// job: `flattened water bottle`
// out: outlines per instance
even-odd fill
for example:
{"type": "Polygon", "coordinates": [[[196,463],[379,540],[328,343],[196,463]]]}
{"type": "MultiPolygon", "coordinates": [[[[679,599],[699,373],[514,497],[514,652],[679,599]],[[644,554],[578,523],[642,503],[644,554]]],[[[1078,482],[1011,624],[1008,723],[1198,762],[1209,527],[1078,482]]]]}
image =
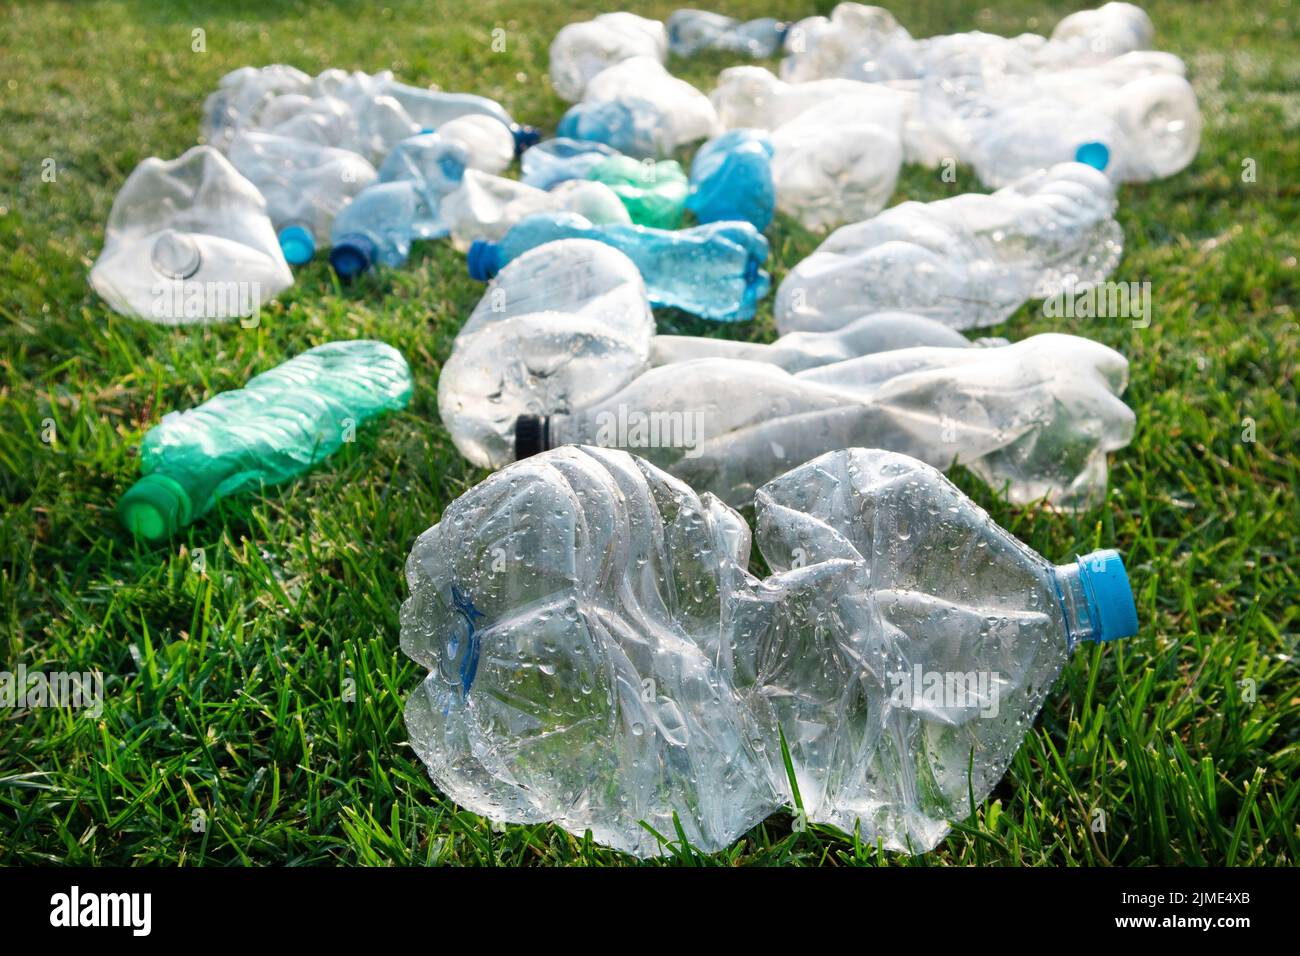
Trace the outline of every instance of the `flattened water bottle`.
{"type": "MultiPolygon", "coordinates": [[[[936,470],[906,455],[851,447],[811,460],[758,489],[756,541],[773,575],[739,596],[722,631],[731,639],[729,676],[768,740],[784,734],[806,816],[892,849],[921,852],[935,847],[951,821],[966,818],[1000,780],[1073,650],[1086,642],[1107,642],[1137,634],[1138,616],[1124,563],[1118,552],[1106,548],[1056,566],[1017,540],[936,470]]],[[[780,751],[769,762],[771,785],[793,803],[780,751]]]]}
{"type": "Polygon", "coordinates": [[[625,253],[640,269],[652,305],[677,307],[699,316],[724,321],[742,321],[753,317],[757,303],[770,288],[770,277],[761,267],[768,255],[768,241],[748,222],[720,222],[676,231],[617,224],[594,224],[573,213],[539,213],[521,220],[497,242],[477,242],[470,246],[468,263],[471,277],[483,281],[493,276],[504,265],[530,249],[562,238],[587,238],[606,243],[625,253]]]}
{"type": "Polygon", "coordinates": [[[256,487],[288,481],[334,453],[362,424],[384,412],[401,409],[408,403],[412,389],[410,370],[402,355],[386,343],[370,340],[332,342],[311,349],[250,380],[244,388],[220,393],[194,409],[167,414],[145,437],[140,450],[142,476],[120,499],[117,512],[125,528],[150,542],[165,539],[209,511],[218,500],[256,487]]]}

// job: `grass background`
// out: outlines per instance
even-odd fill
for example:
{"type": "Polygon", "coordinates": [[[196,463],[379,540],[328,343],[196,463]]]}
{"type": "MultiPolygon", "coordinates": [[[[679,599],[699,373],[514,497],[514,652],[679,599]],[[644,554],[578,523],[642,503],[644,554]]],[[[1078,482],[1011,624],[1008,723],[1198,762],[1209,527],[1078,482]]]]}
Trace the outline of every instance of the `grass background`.
{"type": "MultiPolygon", "coordinates": [[[[86,283],[115,192],[145,156],[175,157],[196,141],[201,100],[230,68],[281,61],[303,68],[391,69],[404,81],[492,95],[523,121],[552,129],[564,107],[546,81],[547,45],[561,25],[599,12],[596,3],[495,0],[360,5],[313,0],[215,4],[132,2],[0,3],[0,494],[0,669],[102,670],[108,699],[100,719],[58,710],[0,710],[0,863],[621,864],[630,860],[548,826],[497,828],[447,802],[406,746],[400,707],[420,675],[397,649],[403,562],[413,538],[484,474],[462,462],[436,417],[436,378],[458,326],[482,292],[447,245],[419,245],[409,265],[340,289],[321,260],[300,271],[295,287],[264,309],[259,327],[162,328],[112,315],[86,283]],[[165,410],[192,406],[313,344],[360,335],[388,340],[411,360],[418,388],[412,406],[299,482],[231,505],[187,531],[179,549],[137,546],[114,521],[114,501],[137,475],[134,447],[165,410]],[[206,31],[206,53],[191,51],[193,29],[206,31]],[[495,27],[506,29],[506,52],[491,49],[495,27]],[[41,178],[46,158],[55,160],[56,181],[41,178]]],[[[713,858],[678,849],[675,860],[729,864],[1280,864],[1300,860],[1297,636],[1300,596],[1296,367],[1300,66],[1294,5],[1272,2],[1152,3],[1158,45],[1185,58],[1207,122],[1200,153],[1188,171],[1163,182],[1123,187],[1119,213],[1128,248],[1115,280],[1152,282],[1153,324],[1141,331],[1120,320],[1091,320],[1074,327],[1129,356],[1138,435],[1113,461],[1109,501],[1084,515],[1010,509],[960,468],[955,479],[1002,524],[1043,554],[1059,559],[1112,543],[1127,554],[1143,628],[1137,638],[1076,654],[1001,785],[935,852],[911,860],[819,826],[800,834],[779,814],[713,858]],[[1256,182],[1243,182],[1244,161],[1254,160],[1256,182]]],[[[1075,5],[1014,0],[991,9],[948,0],[915,0],[894,9],[914,36],[965,30],[1046,32],[1075,5]]],[[[930,200],[980,187],[967,171],[945,184],[934,170],[906,167],[894,197],[930,200]]],[[[784,219],[772,228],[774,280],[815,246],[817,239],[784,219]]],[[[832,6],[783,0],[717,0],[719,12],[796,18],[832,6]]],[[[992,333],[1017,338],[1060,327],[1030,304],[992,333]]],[[[731,57],[710,55],[669,67],[706,90],[731,57]]],[[[755,322],[714,333],[771,338],[770,298],[755,322]]],[[[700,332],[703,324],[665,312],[661,329],[700,332]]],[[[634,2],[636,12],[665,17],[674,4],[634,2]]]]}

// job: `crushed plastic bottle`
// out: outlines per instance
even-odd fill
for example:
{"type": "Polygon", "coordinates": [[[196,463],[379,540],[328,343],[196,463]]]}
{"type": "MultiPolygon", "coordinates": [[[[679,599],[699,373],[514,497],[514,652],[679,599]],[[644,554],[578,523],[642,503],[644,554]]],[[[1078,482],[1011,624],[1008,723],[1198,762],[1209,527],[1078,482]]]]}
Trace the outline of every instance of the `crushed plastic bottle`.
{"type": "Polygon", "coordinates": [[[923,346],[966,348],[973,345],[992,346],[1008,344],[1005,339],[982,339],[973,343],[950,327],[931,319],[899,312],[887,312],[864,316],[832,332],[792,332],[770,343],[745,342],[719,338],[673,335],[655,335],[649,360],[655,366],[704,358],[723,358],[770,363],[792,373],[881,352],[923,346]]]}
{"type": "Polygon", "coordinates": [[[795,119],[807,110],[842,96],[865,93],[888,88],[880,85],[845,79],[814,80],[802,83],[787,83],[777,78],[770,70],[754,65],[725,68],[719,75],[718,84],[710,96],[721,124],[728,129],[745,128],[772,130],[795,119]]]}
{"type": "Polygon", "coordinates": [[[762,233],[773,219],[776,200],[772,169],[773,146],[765,132],[757,129],[740,128],[730,130],[706,142],[696,153],[692,161],[686,205],[700,223],[724,221],[747,221],[762,233]]]}
{"type": "Polygon", "coordinates": [[[508,263],[528,251],[559,239],[590,238],[612,246],[629,256],[640,270],[653,305],[679,308],[699,316],[720,321],[744,321],[753,317],[757,303],[770,289],[770,278],[762,267],[768,256],[768,241],[748,222],[718,222],[681,230],[661,230],[615,223],[595,224],[577,214],[535,214],[520,221],[497,242],[479,242],[470,247],[468,263],[471,277],[482,281],[494,275],[508,263]]]}
{"type": "Polygon", "coordinates": [[[474,169],[493,175],[499,174],[507,169],[514,157],[514,142],[507,128],[490,117],[475,115],[452,120],[433,132],[418,134],[398,143],[386,158],[379,171],[380,181],[407,179],[422,183],[430,196],[443,196],[459,185],[466,169],[474,169]]]}
{"type": "Polygon", "coordinates": [[[836,97],[805,111],[772,132],[772,169],[778,208],[799,220],[808,229],[819,230],[868,218],[881,210],[891,197],[903,159],[902,133],[905,107],[901,99],[889,89],[877,87],[866,92],[836,97]]]}
{"type": "Polygon", "coordinates": [[[164,324],[177,325],[255,315],[265,301],[292,285],[293,279],[260,191],[221,154],[211,146],[196,146],[171,162],[151,156],[133,170],[115,199],[106,227],[104,248],[90,271],[90,284],[115,312],[164,324]]]}
{"type": "Polygon", "coordinates": [[[600,142],[559,137],[543,141],[525,152],[521,158],[521,182],[542,189],[549,189],[566,180],[586,179],[589,173],[609,157],[618,155],[614,149],[600,142]]]}
{"type": "Polygon", "coordinates": [[[916,77],[918,73],[916,42],[887,9],[844,1],[837,5],[828,17],[814,16],[794,22],[787,31],[785,46],[789,54],[781,62],[781,78],[787,82],[796,83],[839,77],[875,82],[916,77]]]}
{"type": "Polygon", "coordinates": [[[457,499],[415,543],[405,569],[410,593],[401,610],[401,648],[429,673],[406,702],[408,738],[437,786],[460,806],[502,822],[555,824],[643,858],[664,850],[642,822],[675,841],[677,820],[691,844],[712,852],[723,848],[778,807],[748,716],[716,664],[722,604],[741,568],[737,552],[748,547],[749,531],[736,513],[635,458],[615,452],[573,447],[498,472],[457,499]]]}
{"type": "Polygon", "coordinates": [[[640,161],[624,156],[612,156],[588,172],[588,179],[606,184],[622,201],[633,224],[662,229],[675,229],[680,225],[685,206],[688,187],[687,178],[679,163],[669,160],[655,162],[651,160],[640,161]]]}
{"type": "Polygon", "coordinates": [[[1134,414],[1119,397],[1127,384],[1127,361],[1108,347],[1074,336],[1047,334],[994,348],[909,348],[813,367],[793,375],[772,364],[728,358],[705,358],[656,367],[594,405],[566,413],[542,413],[518,426],[517,458],[564,444],[591,444],[634,451],[701,490],[708,490],[734,506],[746,505],[759,485],[800,463],[836,448],[869,445],[906,453],[943,469],[958,459],[1016,505],[1042,500],[1061,508],[1089,507],[1105,493],[1108,452],[1125,446],[1134,434],[1134,414]]]}
{"type": "Polygon", "coordinates": [[[474,464],[499,468],[513,459],[517,418],[549,408],[579,408],[616,391],[646,369],[655,324],[638,268],[618,249],[586,239],[561,239],[524,253],[500,271],[459,333],[439,377],[438,400],[440,416],[461,453],[474,464]]]}
{"type": "Polygon", "coordinates": [[[679,148],[713,136],[721,131],[714,108],[708,97],[687,82],[671,75],[659,61],[650,57],[634,57],[610,67],[591,79],[580,103],[566,113],[557,129],[559,136],[603,142],[625,154],[638,157],[670,156],[679,148]]]}
{"type": "MultiPolygon", "coordinates": [[[[756,542],[773,575],[741,593],[722,629],[729,640],[727,674],[767,742],[784,735],[806,819],[858,834],[864,843],[917,854],[934,848],[948,831],[949,821],[965,819],[999,782],[1075,647],[1136,635],[1139,621],[1123,560],[1115,550],[1099,550],[1057,566],[1027,548],[933,468],[901,454],[857,448],[830,452],[781,476],[757,491],[756,542]]],[[[794,802],[780,754],[768,762],[771,784],[789,806],[794,802]]]]}
{"type": "Polygon", "coordinates": [[[807,818],[910,853],[930,850],[1000,779],[1075,645],[1136,634],[1137,614],[1121,557],[1108,549],[1056,567],[1013,538],[933,469],[902,455],[859,449],[835,451],[782,476],[759,491],[757,541],[774,574],[761,581],[748,574],[750,532],[738,513],[629,454],[575,445],[510,465],[457,499],[413,546],[405,571],[410,595],[401,608],[402,650],[429,673],[408,700],[405,715],[410,740],[437,786],[459,805],[503,823],[548,822],[643,858],[668,851],[678,832],[705,853],[722,850],[781,805],[793,805],[780,740],[785,738],[807,818]]]}
{"type": "Polygon", "coordinates": [[[406,407],[413,389],[410,371],[401,354],[384,343],[368,339],[321,344],[250,380],[244,388],[220,393],[194,409],[169,413],[145,435],[140,451],[142,477],[121,497],[117,511],[124,526],[134,534],[151,542],[163,540],[200,518],[219,501],[257,487],[288,481],[333,454],[365,422],[383,413],[406,407]]]}
{"type": "Polygon", "coordinates": [[[483,174],[470,170],[465,173],[461,186],[446,196],[441,204],[441,215],[449,228],[455,247],[464,252],[476,241],[490,241],[500,239],[517,223],[528,216],[545,211],[566,211],[578,214],[589,221],[605,224],[630,224],[630,219],[624,203],[606,184],[587,180],[563,181],[548,191],[536,189],[515,180],[483,174]]]}
{"type": "Polygon", "coordinates": [[[834,77],[880,82],[938,77],[957,78],[966,77],[989,78],[1094,65],[1123,54],[1149,48],[1155,31],[1143,10],[1128,3],[1108,3],[1095,10],[1080,11],[1059,22],[1050,39],[1032,33],[1008,38],[978,31],[914,39],[885,9],[843,2],[832,10],[830,17],[811,17],[793,24],[787,34],[787,55],[781,65],[782,79],[797,83],[834,77]]]}
{"type": "Polygon", "coordinates": [[[327,244],[335,215],[359,192],[376,179],[376,170],[364,158],[353,152],[248,129],[239,134],[230,145],[227,155],[231,162],[262,194],[286,260],[292,265],[304,264],[314,256],[317,249],[327,244]]]}
{"type": "Polygon", "coordinates": [[[413,180],[396,180],[391,182],[376,182],[361,192],[336,218],[332,229],[330,263],[340,279],[349,280],[377,265],[399,267],[407,261],[413,240],[438,238],[447,235],[447,227],[419,183],[413,180]]]}
{"type": "Polygon", "coordinates": [[[459,117],[475,115],[493,118],[509,129],[519,151],[538,140],[537,130],[515,123],[503,107],[486,97],[415,87],[396,81],[390,70],[372,74],[329,69],[314,77],[292,67],[277,64],[261,68],[244,67],[225,75],[205,103],[201,131],[204,141],[223,150],[244,129],[255,129],[356,151],[378,165],[395,143],[423,130],[434,130],[459,117]]]}
{"type": "Polygon", "coordinates": [[[944,138],[956,144],[955,154],[970,163],[983,183],[997,188],[1031,173],[1074,158],[1102,170],[1116,182],[1145,181],[1174,175],[1191,163],[1199,147],[1201,117],[1195,94],[1184,76],[1184,63],[1170,54],[1143,52],[1126,54],[1097,66],[1002,78],[996,81],[968,84],[957,90],[944,83],[925,83],[917,107],[919,121],[943,131],[944,138]]]}
{"type": "Polygon", "coordinates": [[[645,56],[662,62],[667,56],[667,39],[663,23],[624,12],[601,14],[590,21],[568,24],[558,32],[549,49],[549,73],[554,91],[564,100],[573,104],[582,99],[589,82],[602,71],[626,59],[645,56]]]}
{"type": "Polygon", "coordinates": [[[787,25],[771,17],[743,21],[710,12],[690,9],[679,9],[671,14],[667,21],[668,50],[676,56],[689,57],[705,50],[715,50],[743,54],[756,58],[771,57],[781,50],[787,25]]]}
{"type": "Polygon", "coordinates": [[[1068,44],[1075,48],[1078,56],[1089,56],[1102,61],[1133,52],[1151,49],[1154,38],[1154,26],[1145,11],[1133,4],[1121,2],[1108,2],[1098,8],[1079,11],[1062,18],[1049,37],[1055,44],[1068,44]]]}
{"type": "Polygon", "coordinates": [[[934,318],[958,328],[987,326],[1004,320],[1026,300],[1082,291],[1103,281],[1119,261],[1123,235],[1113,216],[1115,202],[1113,185],[1103,173],[1081,163],[1067,163],[1027,177],[992,194],[965,194],[929,203],[903,202],[874,217],[836,230],[808,257],[791,269],[778,289],[774,311],[779,332],[833,330],[869,311],[906,311],[934,318]]]}

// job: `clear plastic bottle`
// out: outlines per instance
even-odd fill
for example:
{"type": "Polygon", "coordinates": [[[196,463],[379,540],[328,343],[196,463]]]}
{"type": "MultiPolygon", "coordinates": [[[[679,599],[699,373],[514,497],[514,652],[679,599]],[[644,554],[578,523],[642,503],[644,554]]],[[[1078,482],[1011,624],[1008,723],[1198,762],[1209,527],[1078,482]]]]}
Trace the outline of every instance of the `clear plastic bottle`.
{"type": "Polygon", "coordinates": [[[581,100],[590,80],[607,68],[631,57],[647,56],[662,62],[667,56],[667,39],[663,23],[624,12],[601,14],[590,21],[568,24],[558,32],[549,49],[549,73],[554,91],[565,101],[572,103],[581,100]]]}
{"type": "Polygon", "coordinates": [[[194,409],[169,413],[145,435],[140,452],[142,477],[121,497],[117,514],[130,532],[151,542],[164,539],[200,518],[220,500],[260,486],[286,482],[333,454],[362,424],[382,413],[403,408],[409,401],[413,384],[407,363],[395,349],[379,341],[355,340],[319,345],[250,380],[244,388],[220,393],[194,409]]]}
{"type": "Polygon", "coordinates": [[[558,239],[589,238],[611,245],[628,255],[641,271],[652,305],[677,307],[699,316],[720,321],[744,321],[753,317],[757,303],[770,289],[770,278],[762,267],[768,256],[768,241],[747,222],[720,222],[674,231],[619,224],[595,224],[575,214],[554,213],[529,216],[510,229],[498,242],[477,242],[469,249],[470,276],[483,281],[522,253],[558,239]]]}
{"type": "Polygon", "coordinates": [[[585,180],[562,181],[547,192],[517,181],[468,170],[459,187],[444,197],[439,209],[457,249],[465,251],[476,241],[500,240],[516,223],[531,215],[547,211],[569,211],[599,223],[627,224],[631,221],[625,205],[606,184],[585,180]]]}
{"type": "Polygon", "coordinates": [[[460,332],[439,376],[438,401],[441,418],[461,453],[476,465],[499,467],[513,460],[517,418],[553,408],[578,409],[612,394],[645,370],[655,325],[639,271],[627,256],[612,247],[586,239],[560,239],[524,253],[507,265],[490,285],[460,332]]]}
{"type": "Polygon", "coordinates": [[[748,530],[736,513],[627,454],[572,447],[494,474],[446,507],[438,523],[416,539],[405,569],[410,595],[401,608],[401,648],[429,673],[407,701],[405,716],[410,742],[440,790],[461,806],[501,822],[549,822],[643,858],[664,850],[644,824],[674,841],[678,822],[690,843],[709,852],[722,849],[778,808],[748,715],[718,668],[721,604],[734,585],[740,550],[748,551],[748,530]]]}
{"type": "Polygon", "coordinates": [[[1082,163],[1066,163],[1022,179],[990,195],[965,194],[929,203],[903,202],[870,219],[837,229],[813,253],[790,270],[778,290],[774,310],[779,331],[829,331],[868,312],[898,310],[929,316],[961,329],[1000,323],[1028,299],[1084,290],[1104,280],[1120,260],[1123,234],[1114,219],[1114,187],[1104,174],[1082,163]]]}
{"type": "Polygon", "coordinates": [[[447,235],[447,227],[417,181],[397,180],[390,182],[376,182],[360,193],[336,218],[332,230],[330,264],[341,279],[348,281],[376,265],[395,267],[403,265],[409,256],[412,240],[436,238],[447,235]]]}
{"type": "Polygon", "coordinates": [[[526,151],[521,158],[521,182],[542,189],[549,189],[566,180],[585,179],[590,171],[601,164],[609,157],[617,155],[615,150],[601,142],[559,137],[543,141],[526,151]]]}
{"type": "Polygon", "coordinates": [[[815,367],[792,375],[774,364],[728,358],[704,358],[655,367],[594,405],[558,415],[544,412],[518,425],[516,454],[519,458],[565,444],[591,444],[633,451],[701,490],[710,491],[736,507],[748,503],[757,487],[789,468],[833,449],[865,445],[906,453],[943,469],[959,460],[1019,505],[1044,499],[1061,508],[1089,507],[1105,493],[1108,453],[1131,441],[1135,415],[1119,397],[1127,383],[1127,363],[1117,352],[1086,339],[1049,333],[997,348],[908,348],[815,367]]]}
{"type": "Polygon", "coordinates": [[[695,153],[690,170],[690,192],[685,205],[701,223],[724,221],[747,221],[762,233],[770,223],[775,211],[776,197],[772,169],[773,145],[764,130],[745,128],[731,129],[707,142],[695,153]]]}
{"type": "Polygon", "coordinates": [[[778,208],[799,220],[806,228],[817,230],[862,220],[882,210],[892,194],[903,159],[902,135],[904,108],[900,98],[887,88],[876,88],[866,92],[840,96],[813,107],[771,132],[773,150],[772,169],[778,208]]]}
{"type": "MultiPolygon", "coordinates": [[[[582,106],[609,103],[632,104],[636,129],[643,129],[652,141],[653,151],[645,151],[639,136],[634,144],[639,149],[625,148],[610,140],[601,140],[624,152],[640,157],[653,155],[670,156],[678,148],[715,135],[721,131],[715,110],[708,97],[687,82],[670,74],[660,61],[650,57],[635,57],[611,66],[591,79],[583,95],[582,106]]],[[[562,123],[558,135],[573,136],[562,123]]]]}
{"type": "MultiPolygon", "coordinates": [[[[1124,564],[1116,551],[1103,549],[1057,566],[1023,545],[934,469],[902,454],[857,448],[835,451],[795,468],[761,488],[756,496],[756,542],[773,575],[740,593],[722,630],[729,640],[727,674],[768,741],[784,734],[806,819],[858,834],[864,843],[915,853],[929,851],[945,836],[950,821],[966,818],[1000,780],[1074,648],[1085,642],[1109,641],[1137,634],[1138,617],[1124,564]]],[[[769,763],[772,787],[794,803],[780,755],[769,763]]]]}
{"type": "Polygon", "coordinates": [[[334,217],[358,193],[377,178],[375,168],[361,156],[350,151],[248,129],[231,141],[227,154],[233,165],[258,188],[264,198],[286,259],[293,266],[310,261],[318,248],[327,245],[334,217]]]}
{"type": "Polygon", "coordinates": [[[1000,528],[935,470],[906,456],[861,448],[836,451],[787,473],[758,491],[757,542],[773,574],[761,581],[749,575],[750,531],[737,513],[629,454],[573,445],[507,467],[458,498],[413,546],[405,571],[410,595],[401,607],[401,648],[428,673],[405,707],[410,740],[439,788],[461,806],[501,822],[555,824],[641,857],[668,852],[655,834],[711,852],[723,849],[783,804],[793,805],[780,740],[784,736],[807,818],[916,854],[931,849],[999,781],[1074,646],[1136,634],[1138,615],[1121,557],[1107,549],[1056,567],[1000,528]]]}
{"type": "Polygon", "coordinates": [[[758,58],[770,57],[780,52],[788,24],[769,17],[743,21],[710,12],[690,9],[680,9],[673,12],[667,21],[669,51],[676,56],[689,57],[703,50],[716,50],[743,54],[758,58]]]}
{"type": "Polygon", "coordinates": [[[838,329],[828,332],[792,332],[770,343],[745,342],[719,338],[673,335],[656,335],[652,343],[651,363],[657,366],[703,358],[725,358],[764,362],[795,372],[876,353],[920,346],[966,348],[972,345],[1005,345],[1005,339],[987,339],[972,343],[951,327],[931,319],[900,312],[887,312],[864,316],[838,329]]]}
{"type": "Polygon", "coordinates": [[[210,146],[196,146],[175,160],[146,159],[131,173],[115,199],[105,230],[104,248],[90,271],[90,284],[112,309],[122,314],[170,325],[228,319],[256,314],[262,303],[292,285],[293,279],[260,191],[220,153],[210,146]]]}

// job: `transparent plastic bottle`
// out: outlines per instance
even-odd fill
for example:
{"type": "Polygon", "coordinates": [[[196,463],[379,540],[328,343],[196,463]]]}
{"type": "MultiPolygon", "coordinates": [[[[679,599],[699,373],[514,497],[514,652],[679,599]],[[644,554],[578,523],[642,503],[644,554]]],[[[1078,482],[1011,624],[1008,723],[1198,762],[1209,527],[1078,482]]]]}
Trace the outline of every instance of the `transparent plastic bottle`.
{"type": "Polygon", "coordinates": [[[569,211],[598,223],[627,224],[631,221],[625,205],[606,184],[585,180],[564,181],[547,191],[534,188],[516,180],[493,176],[469,170],[465,174],[459,187],[444,197],[440,210],[457,250],[466,251],[474,241],[500,240],[516,223],[531,215],[547,211],[569,211]]]}
{"type": "Polygon", "coordinates": [[[836,330],[828,332],[792,332],[770,343],[745,342],[719,338],[673,335],[656,335],[652,343],[651,364],[657,366],[703,358],[725,358],[764,362],[795,372],[876,353],[920,346],[966,348],[975,345],[1005,345],[1005,339],[986,339],[973,343],[950,327],[931,319],[898,312],[864,316],[836,330]]]}
{"type": "Polygon", "coordinates": [[[849,222],[856,222],[880,212],[892,194],[903,159],[902,135],[904,112],[902,101],[887,88],[837,97],[811,108],[771,132],[773,149],[772,170],[778,207],[810,229],[819,230],[849,222]]]}
{"type": "Polygon", "coordinates": [[[604,162],[608,157],[618,155],[614,149],[600,142],[559,137],[543,141],[526,151],[521,158],[521,182],[542,189],[549,189],[566,180],[585,179],[590,171],[604,162]]]}
{"type": "Polygon", "coordinates": [[[653,305],[679,308],[699,316],[720,321],[744,321],[753,317],[757,303],[770,289],[770,278],[762,268],[768,254],[767,240],[747,222],[720,222],[674,231],[619,224],[595,224],[576,214],[553,213],[532,215],[520,221],[497,242],[480,242],[470,246],[468,263],[471,277],[483,281],[524,252],[561,238],[587,238],[606,243],[625,253],[639,268],[653,305]]]}
{"type": "MultiPolygon", "coordinates": [[[[931,467],[902,454],[857,448],[832,452],[791,470],[757,491],[756,542],[773,575],[740,592],[722,629],[730,641],[727,674],[768,741],[783,733],[806,817],[892,849],[915,853],[931,850],[945,835],[951,820],[965,819],[1001,779],[1070,655],[1083,642],[1111,641],[1138,633],[1138,617],[1123,560],[1115,550],[1100,550],[1059,565],[1038,555],[993,522],[985,512],[931,467]]],[[[772,788],[794,803],[780,754],[768,764],[772,788]]]]}
{"type": "Polygon", "coordinates": [[[687,178],[679,163],[670,160],[655,162],[650,160],[640,161],[624,156],[612,156],[588,172],[587,179],[608,185],[623,203],[633,224],[662,229],[676,229],[680,224],[685,207],[688,188],[687,178]]]}
{"type": "Polygon", "coordinates": [[[866,445],[902,452],[944,469],[959,460],[1018,505],[1043,499],[1060,508],[1089,507],[1105,493],[1108,453],[1130,442],[1136,419],[1120,398],[1127,382],[1127,361],[1112,349],[1079,337],[1049,334],[994,348],[915,347],[817,366],[792,375],[774,364],[728,358],[704,358],[655,367],[596,404],[564,414],[539,413],[518,425],[516,455],[520,458],[563,444],[590,444],[633,451],[699,489],[712,492],[736,507],[747,503],[758,486],[786,470],[832,449],[866,445]]]}
{"type": "Polygon", "coordinates": [[[445,237],[447,228],[419,183],[413,180],[397,180],[390,182],[376,182],[363,191],[337,216],[333,225],[330,264],[341,279],[349,280],[377,265],[396,267],[403,265],[409,256],[412,240],[445,237]]]}
{"type": "MultiPolygon", "coordinates": [[[[625,103],[634,106],[636,129],[643,129],[652,141],[653,151],[646,151],[639,137],[633,145],[640,148],[625,148],[608,139],[602,140],[624,152],[642,157],[652,155],[670,156],[676,149],[715,135],[721,131],[714,108],[708,97],[689,83],[670,74],[660,61],[650,57],[635,57],[613,65],[591,79],[583,95],[582,107],[608,103],[625,103]]],[[[562,122],[558,135],[573,136],[562,122]]]]}
{"type": "Polygon", "coordinates": [[[112,309],[122,314],[170,325],[228,319],[256,314],[262,303],[292,285],[293,279],[260,191],[220,153],[210,146],[196,146],[171,162],[149,157],[133,170],[115,199],[105,229],[104,247],[90,272],[90,284],[112,309]]]}
{"type": "Polygon", "coordinates": [[[470,168],[495,175],[507,169],[514,157],[514,142],[505,126],[490,117],[475,115],[452,120],[432,132],[422,133],[399,142],[386,158],[379,171],[380,180],[410,179],[424,183],[431,195],[442,195],[459,185],[465,169],[470,168]]]}
{"type": "Polygon", "coordinates": [[[319,345],[250,380],[244,388],[220,393],[194,409],[169,413],[145,435],[140,451],[142,477],[124,493],[118,504],[119,519],[130,532],[151,542],[165,539],[203,516],[220,500],[260,486],[286,482],[333,454],[362,424],[382,413],[403,408],[409,401],[413,384],[407,363],[395,349],[379,341],[355,340],[319,345]]]}
{"type": "Polygon", "coordinates": [[[608,67],[631,57],[647,56],[662,62],[667,56],[667,40],[663,23],[624,12],[601,14],[590,21],[568,24],[558,32],[549,49],[549,73],[554,90],[563,100],[572,103],[581,100],[590,80],[608,67]]]}
{"type": "Polygon", "coordinates": [[[690,173],[690,193],[685,203],[699,222],[747,221],[762,233],[774,217],[776,200],[772,169],[773,145],[764,130],[739,128],[730,130],[706,142],[694,155],[690,173]]]}
{"type": "Polygon", "coordinates": [[[413,546],[405,571],[410,595],[401,608],[401,648],[429,673],[406,702],[409,738],[437,786],[459,805],[499,822],[550,823],[643,858],[666,852],[679,833],[703,852],[720,851],[783,804],[793,805],[781,741],[784,736],[807,818],[910,853],[929,851],[1000,779],[1072,650],[1082,642],[1114,640],[1137,633],[1136,607],[1121,556],[1104,549],[1057,567],[1012,537],[932,468],[902,455],[863,449],[837,450],[781,476],[757,493],[757,542],[773,574],[761,581],[748,574],[751,533],[737,513],[632,455],[572,445],[508,466],[458,498],[413,546]]]}
{"type": "Polygon", "coordinates": [[[676,56],[689,57],[703,50],[716,50],[743,54],[758,58],[771,57],[781,50],[788,25],[770,17],[743,21],[710,12],[690,9],[680,9],[673,12],[667,21],[669,51],[676,56]]]}
{"type": "Polygon", "coordinates": [[[958,328],[986,326],[1002,321],[1028,299],[1084,290],[1104,280],[1120,260],[1123,233],[1114,219],[1114,186],[1102,172],[1081,163],[1066,163],[1032,175],[992,194],[965,194],[929,203],[903,202],[870,219],[837,229],[809,256],[790,270],[777,292],[774,311],[779,331],[829,331],[868,312],[899,310],[932,317],[958,328]]]}
{"type": "Polygon", "coordinates": [[[317,248],[327,245],[334,217],[358,193],[377,178],[375,168],[361,156],[353,152],[248,129],[231,141],[227,154],[233,165],[259,189],[266,201],[269,215],[278,235],[285,258],[292,265],[303,265],[314,256],[317,248]]]}
{"type": "Polygon", "coordinates": [[[479,466],[500,467],[513,459],[517,418],[552,408],[581,408],[612,394],[646,369],[655,325],[637,267],[618,249],[586,239],[560,239],[518,256],[492,282],[458,335],[439,376],[438,399],[440,416],[462,455],[479,466]]]}
{"type": "Polygon", "coordinates": [[[735,512],[626,454],[573,447],[498,472],[453,502],[414,544],[405,570],[410,595],[401,608],[402,650],[429,673],[407,701],[405,716],[410,742],[440,790],[461,806],[499,822],[552,823],[643,858],[665,850],[643,823],[673,841],[678,821],[690,844],[710,852],[722,849],[778,808],[748,718],[717,664],[721,603],[734,585],[740,550],[748,551],[748,530],[735,512]]]}

